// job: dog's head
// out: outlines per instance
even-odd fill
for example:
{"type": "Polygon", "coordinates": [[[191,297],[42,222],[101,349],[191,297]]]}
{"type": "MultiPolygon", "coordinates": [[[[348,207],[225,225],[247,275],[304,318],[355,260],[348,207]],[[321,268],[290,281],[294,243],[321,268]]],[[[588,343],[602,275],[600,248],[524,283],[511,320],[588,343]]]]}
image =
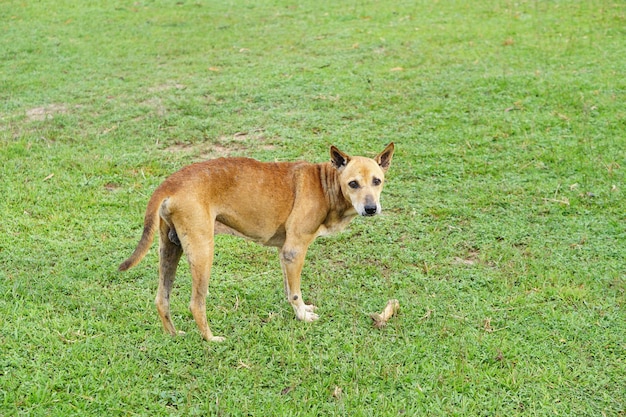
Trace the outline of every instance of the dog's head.
{"type": "Polygon", "coordinates": [[[390,165],[394,150],[394,144],[390,143],[382,152],[373,159],[359,156],[352,157],[341,151],[332,145],[330,151],[332,164],[338,171],[341,190],[345,198],[350,201],[353,207],[359,215],[366,216],[372,216],[381,212],[380,196],[384,183],[384,176],[390,165]]]}

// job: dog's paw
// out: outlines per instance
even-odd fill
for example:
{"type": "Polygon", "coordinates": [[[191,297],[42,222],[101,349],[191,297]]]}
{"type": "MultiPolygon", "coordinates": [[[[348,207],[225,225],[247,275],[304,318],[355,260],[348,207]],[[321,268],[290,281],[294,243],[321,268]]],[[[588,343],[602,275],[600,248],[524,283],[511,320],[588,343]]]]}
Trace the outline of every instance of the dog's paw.
{"type": "Polygon", "coordinates": [[[306,322],[313,322],[319,319],[319,315],[313,312],[318,308],[316,306],[312,305],[305,305],[304,307],[304,311],[301,311],[299,315],[298,313],[298,318],[303,321],[306,322]]]}
{"type": "Polygon", "coordinates": [[[213,336],[207,341],[211,342],[215,342],[220,343],[226,340],[226,338],[224,337],[217,336],[213,336]]]}
{"type": "Polygon", "coordinates": [[[306,311],[306,313],[305,317],[303,321],[308,322],[313,322],[319,319],[319,315],[310,311],[306,311]]]}
{"type": "Polygon", "coordinates": [[[301,305],[293,305],[296,316],[298,320],[306,322],[312,322],[318,320],[319,316],[314,312],[318,307],[311,305],[299,304],[301,305]]]}

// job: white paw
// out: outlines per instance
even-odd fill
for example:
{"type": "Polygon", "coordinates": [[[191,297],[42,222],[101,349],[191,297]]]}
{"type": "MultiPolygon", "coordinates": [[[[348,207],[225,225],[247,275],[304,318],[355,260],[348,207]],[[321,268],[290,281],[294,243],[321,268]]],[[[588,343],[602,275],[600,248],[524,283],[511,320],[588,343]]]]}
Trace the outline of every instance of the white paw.
{"type": "Polygon", "coordinates": [[[313,312],[313,311],[317,310],[317,306],[313,305],[305,305],[305,311],[309,312],[313,312]]]}
{"type": "Polygon", "coordinates": [[[216,336],[212,336],[209,340],[209,342],[215,342],[219,343],[224,341],[226,340],[225,337],[216,336]]]}
{"type": "Polygon", "coordinates": [[[315,321],[319,319],[319,315],[310,311],[307,311],[304,320],[306,322],[311,322],[315,321]]]}
{"type": "Polygon", "coordinates": [[[319,319],[319,317],[316,313],[312,312],[317,308],[315,306],[311,305],[306,305],[296,311],[296,317],[300,320],[306,322],[311,322],[315,321],[319,319]]]}

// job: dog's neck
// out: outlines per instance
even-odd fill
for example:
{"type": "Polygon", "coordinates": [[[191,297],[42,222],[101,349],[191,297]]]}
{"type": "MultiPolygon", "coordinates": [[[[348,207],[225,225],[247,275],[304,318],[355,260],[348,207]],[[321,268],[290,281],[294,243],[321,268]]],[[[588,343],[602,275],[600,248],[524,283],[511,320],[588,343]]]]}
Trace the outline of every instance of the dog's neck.
{"type": "Polygon", "coordinates": [[[329,211],[337,213],[340,217],[344,217],[344,214],[351,209],[353,210],[352,204],[346,199],[341,190],[341,186],[339,180],[339,174],[336,168],[329,162],[327,163],[318,164],[319,168],[320,180],[324,193],[327,202],[329,207],[329,211]]]}

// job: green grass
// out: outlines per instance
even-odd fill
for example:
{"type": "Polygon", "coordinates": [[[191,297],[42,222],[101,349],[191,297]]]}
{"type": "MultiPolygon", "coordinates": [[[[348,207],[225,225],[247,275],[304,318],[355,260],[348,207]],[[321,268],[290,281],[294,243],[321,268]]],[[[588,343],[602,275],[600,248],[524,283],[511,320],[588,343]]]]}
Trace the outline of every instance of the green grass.
{"type": "Polygon", "coordinates": [[[626,6],[620,1],[290,1],[236,2],[4,1],[0,9],[0,415],[255,415],[626,416],[626,212],[626,78],[626,6]],[[373,155],[392,139],[398,145],[383,197],[384,215],[373,219],[356,219],[346,233],[317,241],[310,250],[303,277],[304,298],[320,307],[321,320],[313,324],[298,323],[283,297],[281,272],[276,251],[233,238],[219,237],[207,313],[214,333],[228,337],[223,345],[203,342],[189,313],[190,276],[186,265],[181,267],[173,296],[174,323],[188,335],[174,339],[164,335],[153,304],[157,281],[156,249],[128,274],[116,273],[116,266],[131,253],[141,233],[143,212],[150,193],[169,174],[192,161],[223,155],[247,155],[263,160],[327,160],[330,143],[354,154],[373,155]],[[389,298],[400,299],[401,313],[382,330],[373,329],[367,313],[381,310],[389,298]]]}

